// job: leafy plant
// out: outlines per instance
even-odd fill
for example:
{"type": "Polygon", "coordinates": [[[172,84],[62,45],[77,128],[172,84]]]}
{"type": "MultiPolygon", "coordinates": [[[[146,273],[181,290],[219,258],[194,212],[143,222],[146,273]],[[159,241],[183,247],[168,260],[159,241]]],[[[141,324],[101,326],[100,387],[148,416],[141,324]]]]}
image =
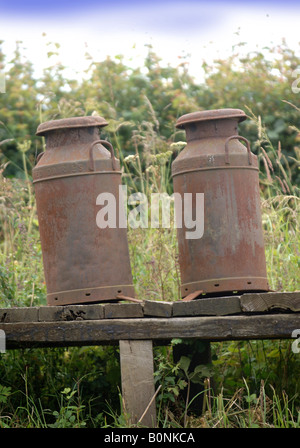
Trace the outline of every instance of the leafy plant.
{"type": "Polygon", "coordinates": [[[61,400],[59,408],[59,411],[53,411],[52,415],[56,418],[55,423],[47,425],[52,428],[78,428],[86,426],[86,422],[82,419],[82,413],[85,407],[85,406],[81,404],[78,396],[78,403],[73,405],[75,398],[76,390],[71,390],[71,388],[66,388],[61,391],[61,400]]]}
{"type": "Polygon", "coordinates": [[[1,403],[3,404],[7,403],[8,397],[10,396],[11,392],[11,387],[4,386],[0,384],[0,405],[1,403]]]}

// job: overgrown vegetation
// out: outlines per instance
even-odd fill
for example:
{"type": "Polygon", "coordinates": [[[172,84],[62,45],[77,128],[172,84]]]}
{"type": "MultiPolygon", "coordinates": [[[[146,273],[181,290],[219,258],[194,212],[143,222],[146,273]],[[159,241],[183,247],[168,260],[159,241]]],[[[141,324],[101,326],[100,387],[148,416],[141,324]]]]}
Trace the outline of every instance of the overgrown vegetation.
{"type": "MultiPolygon", "coordinates": [[[[114,144],[124,170],[123,180],[131,191],[172,193],[170,173],[171,163],[183,146],[184,133],[175,129],[176,118],[182,114],[201,109],[236,107],[245,109],[250,119],[241,124],[240,133],[252,141],[252,150],[258,155],[261,171],[261,196],[269,282],[272,289],[291,291],[299,289],[299,159],[299,98],[292,92],[293,70],[300,65],[300,60],[284,43],[277,48],[269,49],[266,56],[260,51],[241,57],[237,51],[227,61],[216,61],[212,67],[204,63],[205,81],[197,84],[188,74],[188,64],[185,60],[177,67],[165,67],[150,48],[143,67],[133,69],[125,65],[121,56],[98,63],[92,61],[85,81],[66,79],[62,66],[48,66],[42,79],[35,79],[32,65],[23,58],[19,42],[13,60],[7,62],[0,50],[0,64],[6,64],[6,94],[0,94],[0,248],[0,307],[45,305],[46,292],[31,170],[36,156],[42,149],[42,140],[35,138],[36,127],[43,120],[96,113],[110,121],[102,135],[114,144]]],[[[291,341],[212,342],[212,366],[200,366],[191,374],[187,371],[188,358],[174,364],[171,347],[155,347],[155,372],[156,388],[161,387],[157,399],[158,422],[161,427],[300,427],[299,371],[300,356],[291,351],[291,341]],[[202,416],[195,416],[190,410],[190,400],[183,401],[180,394],[194,380],[204,384],[202,416]],[[212,370],[216,386],[213,391],[209,378],[212,370]]],[[[129,425],[129,419],[122,407],[118,348],[114,347],[69,348],[18,350],[0,354],[0,427],[123,427],[129,425]]],[[[179,300],[180,275],[177,260],[177,243],[174,229],[129,229],[128,234],[134,282],[138,297],[165,300],[179,300]]],[[[49,44],[49,48],[59,51],[59,44],[49,44]]]]}

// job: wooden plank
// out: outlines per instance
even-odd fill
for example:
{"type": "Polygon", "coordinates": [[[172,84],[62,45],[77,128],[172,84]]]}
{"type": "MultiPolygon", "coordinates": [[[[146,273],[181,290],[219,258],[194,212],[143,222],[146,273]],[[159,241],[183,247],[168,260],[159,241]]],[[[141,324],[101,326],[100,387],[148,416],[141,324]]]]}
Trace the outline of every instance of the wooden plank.
{"type": "Polygon", "coordinates": [[[46,322],[0,323],[0,329],[5,330],[7,348],[65,345],[76,345],[81,346],[115,342],[123,339],[130,340],[143,340],[166,341],[176,338],[196,338],[210,341],[225,340],[260,339],[290,339],[293,330],[300,329],[300,313],[263,315],[258,316],[250,315],[224,316],[193,317],[113,319],[46,322]]]}
{"type": "Polygon", "coordinates": [[[155,400],[151,401],[155,394],[154,385],[153,347],[152,340],[142,340],[138,341],[132,340],[120,340],[119,344],[120,350],[121,377],[122,383],[122,396],[125,406],[125,411],[129,414],[131,423],[136,425],[139,421],[142,426],[151,427],[156,427],[156,411],[155,400]]]}
{"type": "Polygon", "coordinates": [[[104,309],[105,305],[101,304],[90,304],[86,305],[81,305],[50,306],[30,307],[16,307],[0,309],[0,322],[8,323],[11,322],[47,322],[77,320],[96,320],[104,318],[104,309]]]}
{"type": "Polygon", "coordinates": [[[231,296],[229,297],[218,297],[205,299],[203,298],[189,302],[184,302],[178,301],[173,303],[173,316],[190,316],[213,315],[219,315],[217,316],[237,314],[241,312],[240,300],[239,296],[231,296]]]}
{"type": "Polygon", "coordinates": [[[38,322],[39,307],[18,307],[14,307],[12,308],[8,308],[0,309],[0,322],[6,322],[4,323],[15,322],[38,322]]]}
{"type": "MultiPolygon", "coordinates": [[[[273,309],[286,310],[296,312],[300,312],[300,291],[294,292],[247,293],[241,296],[208,298],[208,299],[203,298],[188,302],[182,300],[174,302],[169,302],[149,300],[144,301],[144,315],[160,317],[182,316],[205,315],[224,315],[240,313],[273,311],[273,309]]],[[[107,309],[107,318],[136,317],[142,317],[142,303],[103,303],[99,304],[90,304],[55,306],[26,307],[0,308],[0,322],[41,322],[77,320],[96,320],[105,318],[105,309],[107,309]]]]}
{"type": "Polygon", "coordinates": [[[258,293],[247,293],[241,296],[240,300],[242,312],[263,312],[273,310],[273,309],[288,310],[296,312],[300,312],[300,290],[295,292],[280,292],[258,293]]]}
{"type": "Polygon", "coordinates": [[[126,304],[106,304],[104,309],[105,319],[126,318],[140,318],[144,316],[143,310],[143,306],[139,303],[130,303],[126,304]]]}
{"type": "Polygon", "coordinates": [[[166,317],[172,317],[173,311],[173,302],[157,301],[145,300],[144,305],[144,314],[145,316],[166,317]]]}
{"type": "Polygon", "coordinates": [[[43,322],[59,321],[72,320],[70,319],[65,319],[65,307],[63,306],[44,306],[39,309],[38,321],[43,322]]]}
{"type": "Polygon", "coordinates": [[[106,305],[100,304],[92,305],[76,305],[54,306],[40,307],[39,312],[38,318],[40,322],[63,321],[82,320],[96,320],[104,318],[104,306],[106,305]]]}

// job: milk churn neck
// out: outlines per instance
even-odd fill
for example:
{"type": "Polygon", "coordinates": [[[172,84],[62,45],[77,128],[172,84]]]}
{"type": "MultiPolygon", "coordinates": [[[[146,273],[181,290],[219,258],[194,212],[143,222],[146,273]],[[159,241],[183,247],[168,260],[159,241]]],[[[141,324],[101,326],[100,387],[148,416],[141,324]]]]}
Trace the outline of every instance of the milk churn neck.
{"type": "Polygon", "coordinates": [[[52,131],[67,129],[77,128],[96,127],[103,127],[108,125],[105,119],[99,116],[86,116],[82,117],[74,117],[50,121],[40,124],[37,129],[36,135],[44,136],[47,132],[52,131]]]}

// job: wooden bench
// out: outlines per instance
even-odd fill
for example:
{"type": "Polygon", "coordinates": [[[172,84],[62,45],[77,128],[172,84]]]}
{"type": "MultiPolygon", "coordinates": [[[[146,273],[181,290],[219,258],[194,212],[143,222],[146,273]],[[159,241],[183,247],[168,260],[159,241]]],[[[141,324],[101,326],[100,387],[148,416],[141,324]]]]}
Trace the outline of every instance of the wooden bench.
{"type": "Polygon", "coordinates": [[[204,298],[188,302],[181,301],[171,302],[150,301],[146,300],[140,303],[111,303],[57,306],[48,306],[0,309],[0,329],[5,336],[6,349],[66,346],[75,346],[119,344],[122,382],[122,394],[126,409],[131,416],[133,422],[140,422],[145,426],[155,426],[156,415],[155,408],[155,394],[153,376],[153,343],[157,345],[167,345],[173,338],[194,339],[208,341],[267,339],[291,339],[294,331],[300,329],[300,292],[270,292],[268,293],[249,293],[238,296],[211,298],[204,298]]]}

